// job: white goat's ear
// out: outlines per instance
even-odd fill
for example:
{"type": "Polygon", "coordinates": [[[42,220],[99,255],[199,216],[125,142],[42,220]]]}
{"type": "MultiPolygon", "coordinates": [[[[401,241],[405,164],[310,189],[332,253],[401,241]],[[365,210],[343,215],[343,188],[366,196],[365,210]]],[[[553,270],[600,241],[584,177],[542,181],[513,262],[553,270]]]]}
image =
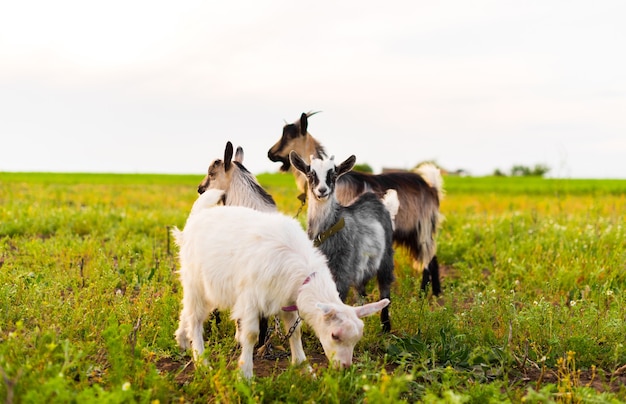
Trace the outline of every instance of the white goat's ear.
{"type": "Polygon", "coordinates": [[[381,310],[390,304],[390,300],[385,298],[377,302],[368,304],[361,306],[354,307],[357,317],[362,318],[373,314],[381,310]]]}
{"type": "Polygon", "coordinates": [[[330,317],[335,315],[336,311],[336,310],[332,305],[320,303],[317,303],[316,307],[320,309],[323,313],[325,317],[330,317]]]}

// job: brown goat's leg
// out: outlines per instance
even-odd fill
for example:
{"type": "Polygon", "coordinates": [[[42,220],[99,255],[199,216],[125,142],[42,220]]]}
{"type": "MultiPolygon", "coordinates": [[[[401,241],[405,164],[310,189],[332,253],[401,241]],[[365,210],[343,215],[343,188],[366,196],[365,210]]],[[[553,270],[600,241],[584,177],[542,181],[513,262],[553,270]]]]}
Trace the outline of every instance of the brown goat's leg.
{"type": "Polygon", "coordinates": [[[422,275],[421,290],[425,293],[427,293],[427,289],[430,282],[430,272],[427,266],[423,270],[422,275]]]}
{"type": "Polygon", "coordinates": [[[439,267],[438,263],[437,256],[434,256],[430,262],[428,266],[429,271],[432,284],[432,291],[435,296],[439,296],[441,293],[440,275],[439,271],[439,267]]]}
{"type": "Polygon", "coordinates": [[[438,261],[435,255],[423,271],[422,276],[421,291],[427,292],[428,285],[430,282],[432,289],[434,296],[439,296],[441,293],[441,289],[439,269],[438,261]]]}

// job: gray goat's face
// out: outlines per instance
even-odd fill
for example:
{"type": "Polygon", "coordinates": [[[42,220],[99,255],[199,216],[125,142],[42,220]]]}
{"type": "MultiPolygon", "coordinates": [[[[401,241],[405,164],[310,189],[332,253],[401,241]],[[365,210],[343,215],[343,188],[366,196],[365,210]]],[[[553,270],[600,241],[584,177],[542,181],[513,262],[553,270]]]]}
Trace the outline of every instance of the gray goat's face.
{"type": "Polygon", "coordinates": [[[327,199],[334,193],[337,179],[352,169],[357,158],[353,155],[348,158],[338,166],[335,165],[334,156],[322,159],[316,158],[312,155],[310,156],[311,164],[307,164],[300,156],[297,152],[292,150],[289,155],[291,164],[300,172],[306,176],[308,188],[315,198],[322,201],[327,199]]]}
{"type": "Polygon", "coordinates": [[[323,201],[326,200],[334,193],[337,179],[337,168],[334,162],[334,156],[323,160],[311,156],[311,162],[309,170],[306,174],[308,185],[316,199],[323,201]]]}

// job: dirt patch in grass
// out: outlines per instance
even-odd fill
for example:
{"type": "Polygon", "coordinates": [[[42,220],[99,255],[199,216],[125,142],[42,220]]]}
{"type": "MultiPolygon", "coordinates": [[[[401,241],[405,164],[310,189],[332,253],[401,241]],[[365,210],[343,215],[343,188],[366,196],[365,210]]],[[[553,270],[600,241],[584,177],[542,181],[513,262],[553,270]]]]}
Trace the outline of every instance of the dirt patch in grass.
{"type": "MultiPolygon", "coordinates": [[[[187,357],[179,358],[166,357],[159,359],[156,363],[157,369],[163,374],[167,373],[173,375],[175,382],[179,385],[183,385],[191,381],[194,377],[195,367],[192,359],[187,357]]],[[[268,357],[261,357],[255,354],[254,361],[254,373],[256,377],[270,377],[284,372],[291,364],[289,355],[283,355],[268,357]]],[[[323,353],[312,352],[307,354],[308,363],[315,368],[325,368],[328,364],[327,359],[323,353]]],[[[232,366],[236,367],[236,361],[234,361],[232,366]]]]}

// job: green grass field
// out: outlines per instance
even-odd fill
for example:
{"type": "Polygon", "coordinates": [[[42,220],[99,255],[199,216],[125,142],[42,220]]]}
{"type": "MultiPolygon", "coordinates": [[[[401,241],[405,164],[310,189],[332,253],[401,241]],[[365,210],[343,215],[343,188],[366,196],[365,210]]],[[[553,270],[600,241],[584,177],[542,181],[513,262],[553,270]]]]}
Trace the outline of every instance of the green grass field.
{"type": "MultiPolygon", "coordinates": [[[[438,257],[444,271],[442,298],[437,299],[419,294],[420,275],[414,272],[405,251],[396,249],[396,275],[391,310],[393,333],[381,334],[378,316],[367,317],[365,335],[355,349],[355,365],[347,370],[328,369],[319,343],[305,324],[304,350],[313,363],[314,375],[287,364],[285,359],[255,359],[255,366],[265,372],[249,382],[240,379],[236,367],[239,352],[234,340],[234,326],[230,320],[207,324],[207,355],[210,365],[194,368],[188,354],[179,350],[174,339],[182,294],[177,275],[176,251],[167,229],[184,224],[202,176],[17,173],[0,173],[0,401],[20,403],[67,402],[371,402],[424,402],[469,403],[504,402],[625,402],[626,394],[626,180],[567,180],[528,178],[445,178],[447,195],[441,207],[445,219],[438,237],[438,257]]],[[[292,176],[284,174],[261,174],[258,179],[274,197],[282,212],[294,216],[300,205],[292,176]]],[[[372,283],[370,300],[377,299],[377,290],[372,283]]],[[[304,225],[305,211],[298,215],[304,225]]]]}

